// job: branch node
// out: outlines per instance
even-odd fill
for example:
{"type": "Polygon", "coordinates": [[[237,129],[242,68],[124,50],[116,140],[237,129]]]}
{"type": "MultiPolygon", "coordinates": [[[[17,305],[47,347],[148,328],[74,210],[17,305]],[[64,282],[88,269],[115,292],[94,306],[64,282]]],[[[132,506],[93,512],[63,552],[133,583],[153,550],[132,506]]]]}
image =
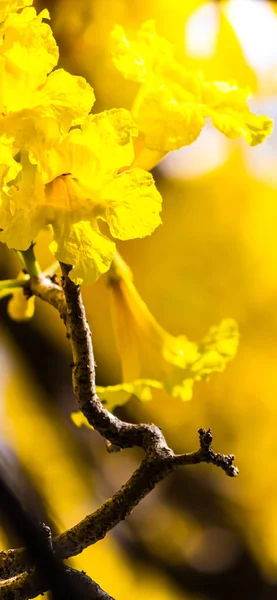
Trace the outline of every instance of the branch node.
{"type": "Polygon", "coordinates": [[[200,447],[207,450],[210,449],[213,439],[212,432],[210,428],[206,430],[205,428],[201,428],[198,430],[200,442],[200,447]]]}

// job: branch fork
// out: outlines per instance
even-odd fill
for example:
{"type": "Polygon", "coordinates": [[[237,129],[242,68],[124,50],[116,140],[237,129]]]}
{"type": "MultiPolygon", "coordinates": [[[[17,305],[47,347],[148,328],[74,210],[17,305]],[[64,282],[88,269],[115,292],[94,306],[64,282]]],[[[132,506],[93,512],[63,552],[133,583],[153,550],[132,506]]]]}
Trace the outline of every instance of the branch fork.
{"type": "MultiPolygon", "coordinates": [[[[44,274],[33,275],[26,284],[26,292],[34,295],[49,303],[58,311],[66,327],[66,334],[70,344],[73,358],[72,373],[73,388],[78,406],[89,422],[102,436],[106,440],[108,452],[111,452],[133,447],[140,447],[146,452],[142,462],[130,478],[112,497],[107,500],[93,513],[84,518],[81,522],[53,539],[53,550],[58,559],[66,559],[78,554],[87,547],[102,539],[116,525],[130,514],[133,509],[158,483],[179,466],[203,463],[210,463],[224,470],[229,477],[238,476],[238,469],[233,465],[234,455],[225,455],[214,452],[212,448],[213,437],[210,429],[200,428],[198,432],[200,444],[198,451],[177,455],[168,446],[161,430],[155,424],[133,424],[125,422],[107,411],[97,396],[95,380],[95,364],[90,330],[87,320],[79,286],[75,285],[68,276],[71,266],[61,263],[62,276],[60,285],[54,280],[44,274]]],[[[13,577],[20,576],[33,565],[24,548],[0,552],[0,578],[8,580],[13,577]]],[[[33,597],[33,596],[21,594],[20,599],[33,597]]],[[[2,594],[0,585],[0,600],[7,597],[2,594]]],[[[15,585],[7,582],[6,586],[15,585]]],[[[46,591],[41,588],[40,592],[46,591]]]]}

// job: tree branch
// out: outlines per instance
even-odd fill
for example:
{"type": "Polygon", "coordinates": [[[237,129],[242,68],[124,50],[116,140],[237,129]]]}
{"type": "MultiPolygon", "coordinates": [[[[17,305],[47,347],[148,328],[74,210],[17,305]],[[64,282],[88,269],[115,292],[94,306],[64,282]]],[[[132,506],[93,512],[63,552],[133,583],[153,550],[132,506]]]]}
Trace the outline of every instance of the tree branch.
{"type": "MultiPolygon", "coordinates": [[[[232,465],[233,455],[224,455],[215,453],[207,443],[207,439],[212,440],[211,430],[199,429],[200,447],[198,451],[175,456],[169,448],[170,456],[164,456],[163,452],[160,453],[158,448],[152,450],[152,457],[147,456],[128,481],[110,498],[105,502],[93,513],[71,528],[53,539],[53,547],[56,554],[63,559],[69,558],[80,553],[86,548],[104,538],[111,529],[130,514],[135,506],[163,479],[180,465],[191,465],[206,462],[219,466],[225,470],[230,469],[229,476],[236,476],[238,472],[237,468],[232,465]]],[[[32,564],[24,548],[0,552],[0,578],[5,579],[15,576],[28,569],[32,564]]]]}
{"type": "MultiPolygon", "coordinates": [[[[103,538],[117,524],[128,516],[136,505],[163,479],[179,466],[206,463],[210,463],[223,469],[227,475],[233,477],[238,474],[238,470],[233,464],[234,456],[215,453],[212,448],[212,430],[199,429],[200,448],[195,452],[177,455],[168,446],[161,430],[153,424],[132,424],[124,422],[106,410],[97,396],[95,380],[95,366],[90,328],[87,322],[79,285],[75,285],[68,276],[71,267],[61,263],[62,275],[62,288],[50,279],[44,276],[32,277],[26,286],[26,290],[54,306],[59,312],[65,324],[73,358],[72,377],[74,393],[79,407],[89,422],[110,444],[110,450],[128,448],[136,446],[144,449],[145,457],[141,464],[126,483],[109,499],[105,502],[93,513],[76,525],[53,539],[53,547],[56,555],[63,559],[79,554],[82,550],[103,538]]],[[[0,553],[0,578],[8,579],[30,568],[30,560],[23,548],[0,553]]]]}

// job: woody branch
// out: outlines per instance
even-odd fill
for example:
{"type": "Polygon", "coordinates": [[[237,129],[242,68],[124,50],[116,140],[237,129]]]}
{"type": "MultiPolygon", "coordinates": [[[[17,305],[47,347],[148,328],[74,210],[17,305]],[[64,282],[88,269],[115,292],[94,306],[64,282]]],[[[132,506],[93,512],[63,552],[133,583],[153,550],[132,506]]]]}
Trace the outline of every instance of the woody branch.
{"type": "MultiPolygon", "coordinates": [[[[138,424],[126,423],[106,410],[97,396],[95,380],[95,364],[90,330],[86,317],[80,289],[69,278],[70,265],[61,264],[62,274],[61,285],[43,275],[33,276],[26,285],[26,293],[33,294],[55,307],[64,321],[73,357],[72,376],[73,388],[78,406],[94,429],[98,431],[107,442],[108,450],[141,447],[145,453],[143,461],[130,478],[119,490],[93,513],[85,517],[82,521],[53,539],[53,550],[60,559],[65,559],[76,555],[105,536],[113,527],[128,516],[136,505],[163,479],[179,466],[203,463],[210,463],[223,469],[227,475],[233,477],[238,474],[238,469],[233,465],[234,455],[224,455],[213,451],[211,429],[199,429],[200,447],[194,452],[176,455],[168,445],[160,429],[153,424],[138,424]]],[[[26,550],[22,548],[0,552],[0,578],[7,579],[20,575],[33,565],[26,550]]],[[[28,598],[32,596],[21,594],[20,598],[28,598]]],[[[7,586],[16,584],[7,582],[7,586]]],[[[0,590],[0,599],[4,598],[0,590]]]]}

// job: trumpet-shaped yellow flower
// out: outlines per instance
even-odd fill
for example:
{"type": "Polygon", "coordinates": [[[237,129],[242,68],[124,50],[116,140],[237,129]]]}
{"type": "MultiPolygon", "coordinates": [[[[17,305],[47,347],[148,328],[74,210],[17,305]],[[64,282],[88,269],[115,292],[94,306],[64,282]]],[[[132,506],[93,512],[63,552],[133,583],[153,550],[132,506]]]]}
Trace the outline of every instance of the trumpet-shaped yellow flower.
{"type": "Polygon", "coordinates": [[[215,127],[229,138],[244,137],[248,144],[253,146],[262,142],[272,131],[273,121],[265,116],[257,116],[251,112],[246,101],[249,92],[241,89],[234,83],[206,83],[200,73],[188,71],[173,58],[173,50],[171,44],[156,34],[155,25],[152,21],[144,24],[138,32],[136,41],[129,41],[122,27],[116,26],[112,34],[114,41],[113,57],[115,65],[125,77],[141,84],[133,106],[132,114],[144,139],[146,148],[163,154],[189,144],[197,139],[205,123],[205,118],[210,117],[215,127]]]}
{"type": "Polygon", "coordinates": [[[52,225],[55,239],[50,247],[57,259],[74,266],[71,277],[77,283],[93,281],[110,266],[115,250],[115,244],[100,231],[101,220],[107,222],[113,237],[123,240],[149,235],[160,223],[161,198],[150,174],[138,168],[128,169],[134,158],[132,137],[138,133],[129,114],[125,109],[115,109],[94,116],[90,115],[83,122],[81,128],[76,128],[63,135],[58,131],[56,119],[29,116],[22,120],[15,138],[15,145],[21,152],[21,171],[15,181],[11,181],[3,192],[0,210],[0,239],[11,248],[26,250],[43,226],[52,225]]]}
{"type": "MultiPolygon", "coordinates": [[[[22,121],[31,116],[44,117],[52,117],[57,119],[57,124],[62,132],[67,132],[70,126],[77,123],[88,114],[95,100],[93,90],[84,78],[73,76],[62,69],[50,73],[57,63],[59,54],[57,45],[50,27],[44,20],[49,18],[48,10],[44,10],[38,15],[33,7],[26,7],[20,13],[10,12],[4,22],[0,26],[2,35],[0,45],[0,110],[1,114],[0,125],[0,132],[14,136],[22,121]]],[[[24,3],[12,3],[17,9],[24,3]]]]}
{"type": "MultiPolygon", "coordinates": [[[[219,326],[212,327],[202,341],[198,344],[191,342],[183,335],[175,337],[164,330],[157,322],[139,295],[132,281],[131,274],[121,258],[116,255],[109,277],[110,287],[112,298],[112,313],[117,344],[122,364],[123,382],[120,396],[120,386],[114,386],[115,403],[121,403],[128,398],[128,383],[134,385],[130,392],[145,400],[145,389],[149,399],[150,388],[161,386],[170,396],[179,398],[183,400],[191,400],[194,382],[208,379],[212,373],[223,371],[226,365],[236,354],[238,343],[238,332],[236,324],[232,319],[223,320],[219,326]]],[[[100,397],[107,400],[109,406],[112,405],[112,386],[106,389],[100,387],[100,397]]]]}
{"type": "MultiPolygon", "coordinates": [[[[164,390],[169,396],[186,401],[191,399],[195,382],[207,380],[213,372],[222,372],[225,368],[227,363],[235,357],[237,351],[239,336],[236,323],[231,319],[225,319],[217,326],[211,327],[203,340],[199,343],[190,342],[184,335],[174,337],[163,329],[152,315],[133,284],[131,271],[121,257],[116,253],[113,263],[108,275],[111,293],[113,322],[117,345],[122,365],[123,383],[108,387],[97,386],[97,393],[103,404],[111,411],[127,402],[132,395],[143,401],[151,400],[153,390],[164,390]]],[[[81,412],[71,414],[76,426],[89,425],[81,412]]]]}
{"type": "MultiPolygon", "coordinates": [[[[14,137],[27,120],[34,117],[41,118],[50,117],[56,120],[56,126],[61,132],[66,133],[70,127],[81,121],[89,112],[95,99],[91,86],[81,77],[72,76],[62,69],[50,73],[57,63],[59,54],[57,45],[50,27],[44,20],[49,18],[48,10],[43,10],[38,16],[34,7],[28,7],[19,12],[11,12],[32,2],[6,2],[2,10],[6,19],[0,26],[1,31],[0,52],[0,135],[8,135],[14,137]]],[[[34,126],[30,134],[34,134],[34,126]]]]}

